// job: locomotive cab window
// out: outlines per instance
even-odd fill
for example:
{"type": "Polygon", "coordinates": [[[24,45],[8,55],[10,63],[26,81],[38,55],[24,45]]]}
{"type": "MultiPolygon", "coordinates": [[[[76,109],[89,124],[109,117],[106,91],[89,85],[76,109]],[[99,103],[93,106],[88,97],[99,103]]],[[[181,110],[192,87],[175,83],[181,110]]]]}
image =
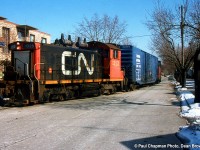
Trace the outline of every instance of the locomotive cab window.
{"type": "Polygon", "coordinates": [[[118,59],[118,50],[113,50],[113,57],[114,59],[118,59]]]}

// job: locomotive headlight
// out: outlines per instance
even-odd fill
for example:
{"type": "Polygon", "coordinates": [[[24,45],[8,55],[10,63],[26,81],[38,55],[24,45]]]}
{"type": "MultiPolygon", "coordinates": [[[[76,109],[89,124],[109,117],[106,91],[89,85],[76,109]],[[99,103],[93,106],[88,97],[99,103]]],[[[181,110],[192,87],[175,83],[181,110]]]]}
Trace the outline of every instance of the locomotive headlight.
{"type": "Polygon", "coordinates": [[[19,50],[20,50],[21,46],[20,48],[20,42],[17,42],[16,45],[16,49],[19,50]]]}

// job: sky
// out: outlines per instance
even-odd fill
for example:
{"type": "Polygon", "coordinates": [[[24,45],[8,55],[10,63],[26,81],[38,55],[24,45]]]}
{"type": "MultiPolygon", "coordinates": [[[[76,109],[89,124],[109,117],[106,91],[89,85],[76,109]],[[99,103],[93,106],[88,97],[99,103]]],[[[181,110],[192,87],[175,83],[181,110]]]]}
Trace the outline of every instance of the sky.
{"type": "MultiPolygon", "coordinates": [[[[151,40],[151,36],[145,36],[148,35],[152,35],[145,24],[150,18],[151,13],[154,9],[156,0],[1,0],[0,16],[5,18],[9,21],[18,24],[25,25],[25,24],[36,28],[43,32],[49,33],[51,36],[51,42],[54,42],[55,38],[60,38],[61,33],[64,33],[66,35],[73,33],[77,24],[81,22],[83,19],[85,17],[90,19],[95,13],[101,16],[106,14],[111,17],[118,16],[119,20],[127,23],[127,36],[132,37],[131,42],[137,47],[152,54],[152,50],[150,48],[151,40]]],[[[171,8],[178,4],[182,4],[183,0],[161,0],[165,5],[167,7],[171,8]]]]}

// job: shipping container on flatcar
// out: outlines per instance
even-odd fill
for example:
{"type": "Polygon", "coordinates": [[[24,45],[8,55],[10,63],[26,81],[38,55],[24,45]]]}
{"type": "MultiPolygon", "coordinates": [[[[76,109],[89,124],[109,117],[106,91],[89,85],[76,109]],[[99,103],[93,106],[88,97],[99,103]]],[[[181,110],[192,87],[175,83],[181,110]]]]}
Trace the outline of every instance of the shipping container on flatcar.
{"type": "Polygon", "coordinates": [[[122,66],[125,70],[126,77],[128,78],[129,86],[131,87],[134,85],[141,85],[154,83],[157,81],[158,75],[158,58],[138,48],[131,45],[122,45],[120,46],[122,53],[122,66]]]}

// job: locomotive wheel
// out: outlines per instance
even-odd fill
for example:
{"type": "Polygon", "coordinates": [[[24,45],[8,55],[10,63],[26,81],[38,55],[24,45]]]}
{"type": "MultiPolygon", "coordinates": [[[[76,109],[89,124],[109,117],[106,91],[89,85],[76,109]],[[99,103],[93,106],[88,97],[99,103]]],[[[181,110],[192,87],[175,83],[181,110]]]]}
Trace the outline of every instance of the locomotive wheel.
{"type": "Polygon", "coordinates": [[[113,88],[113,91],[111,92],[116,93],[117,91],[117,89],[115,85],[113,88]]]}
{"type": "Polygon", "coordinates": [[[129,86],[130,90],[130,91],[134,91],[136,88],[137,87],[133,84],[130,84],[130,88],[129,86]]]}
{"type": "Polygon", "coordinates": [[[54,101],[64,101],[66,96],[64,95],[66,94],[51,94],[49,98],[50,103],[51,102],[54,101]]]}
{"type": "Polygon", "coordinates": [[[74,93],[74,97],[76,98],[80,98],[80,91],[78,90],[77,89],[74,93]]]}
{"type": "Polygon", "coordinates": [[[100,95],[103,95],[105,93],[105,89],[103,88],[101,88],[100,91],[100,95]]]}
{"type": "Polygon", "coordinates": [[[66,95],[64,94],[60,94],[59,97],[59,101],[64,101],[66,99],[66,95]]]}
{"type": "Polygon", "coordinates": [[[74,91],[69,90],[65,92],[65,99],[67,100],[68,99],[72,99],[74,96],[74,91]]]}
{"type": "Polygon", "coordinates": [[[98,94],[98,96],[102,95],[102,91],[103,90],[99,89],[98,94]]]}

